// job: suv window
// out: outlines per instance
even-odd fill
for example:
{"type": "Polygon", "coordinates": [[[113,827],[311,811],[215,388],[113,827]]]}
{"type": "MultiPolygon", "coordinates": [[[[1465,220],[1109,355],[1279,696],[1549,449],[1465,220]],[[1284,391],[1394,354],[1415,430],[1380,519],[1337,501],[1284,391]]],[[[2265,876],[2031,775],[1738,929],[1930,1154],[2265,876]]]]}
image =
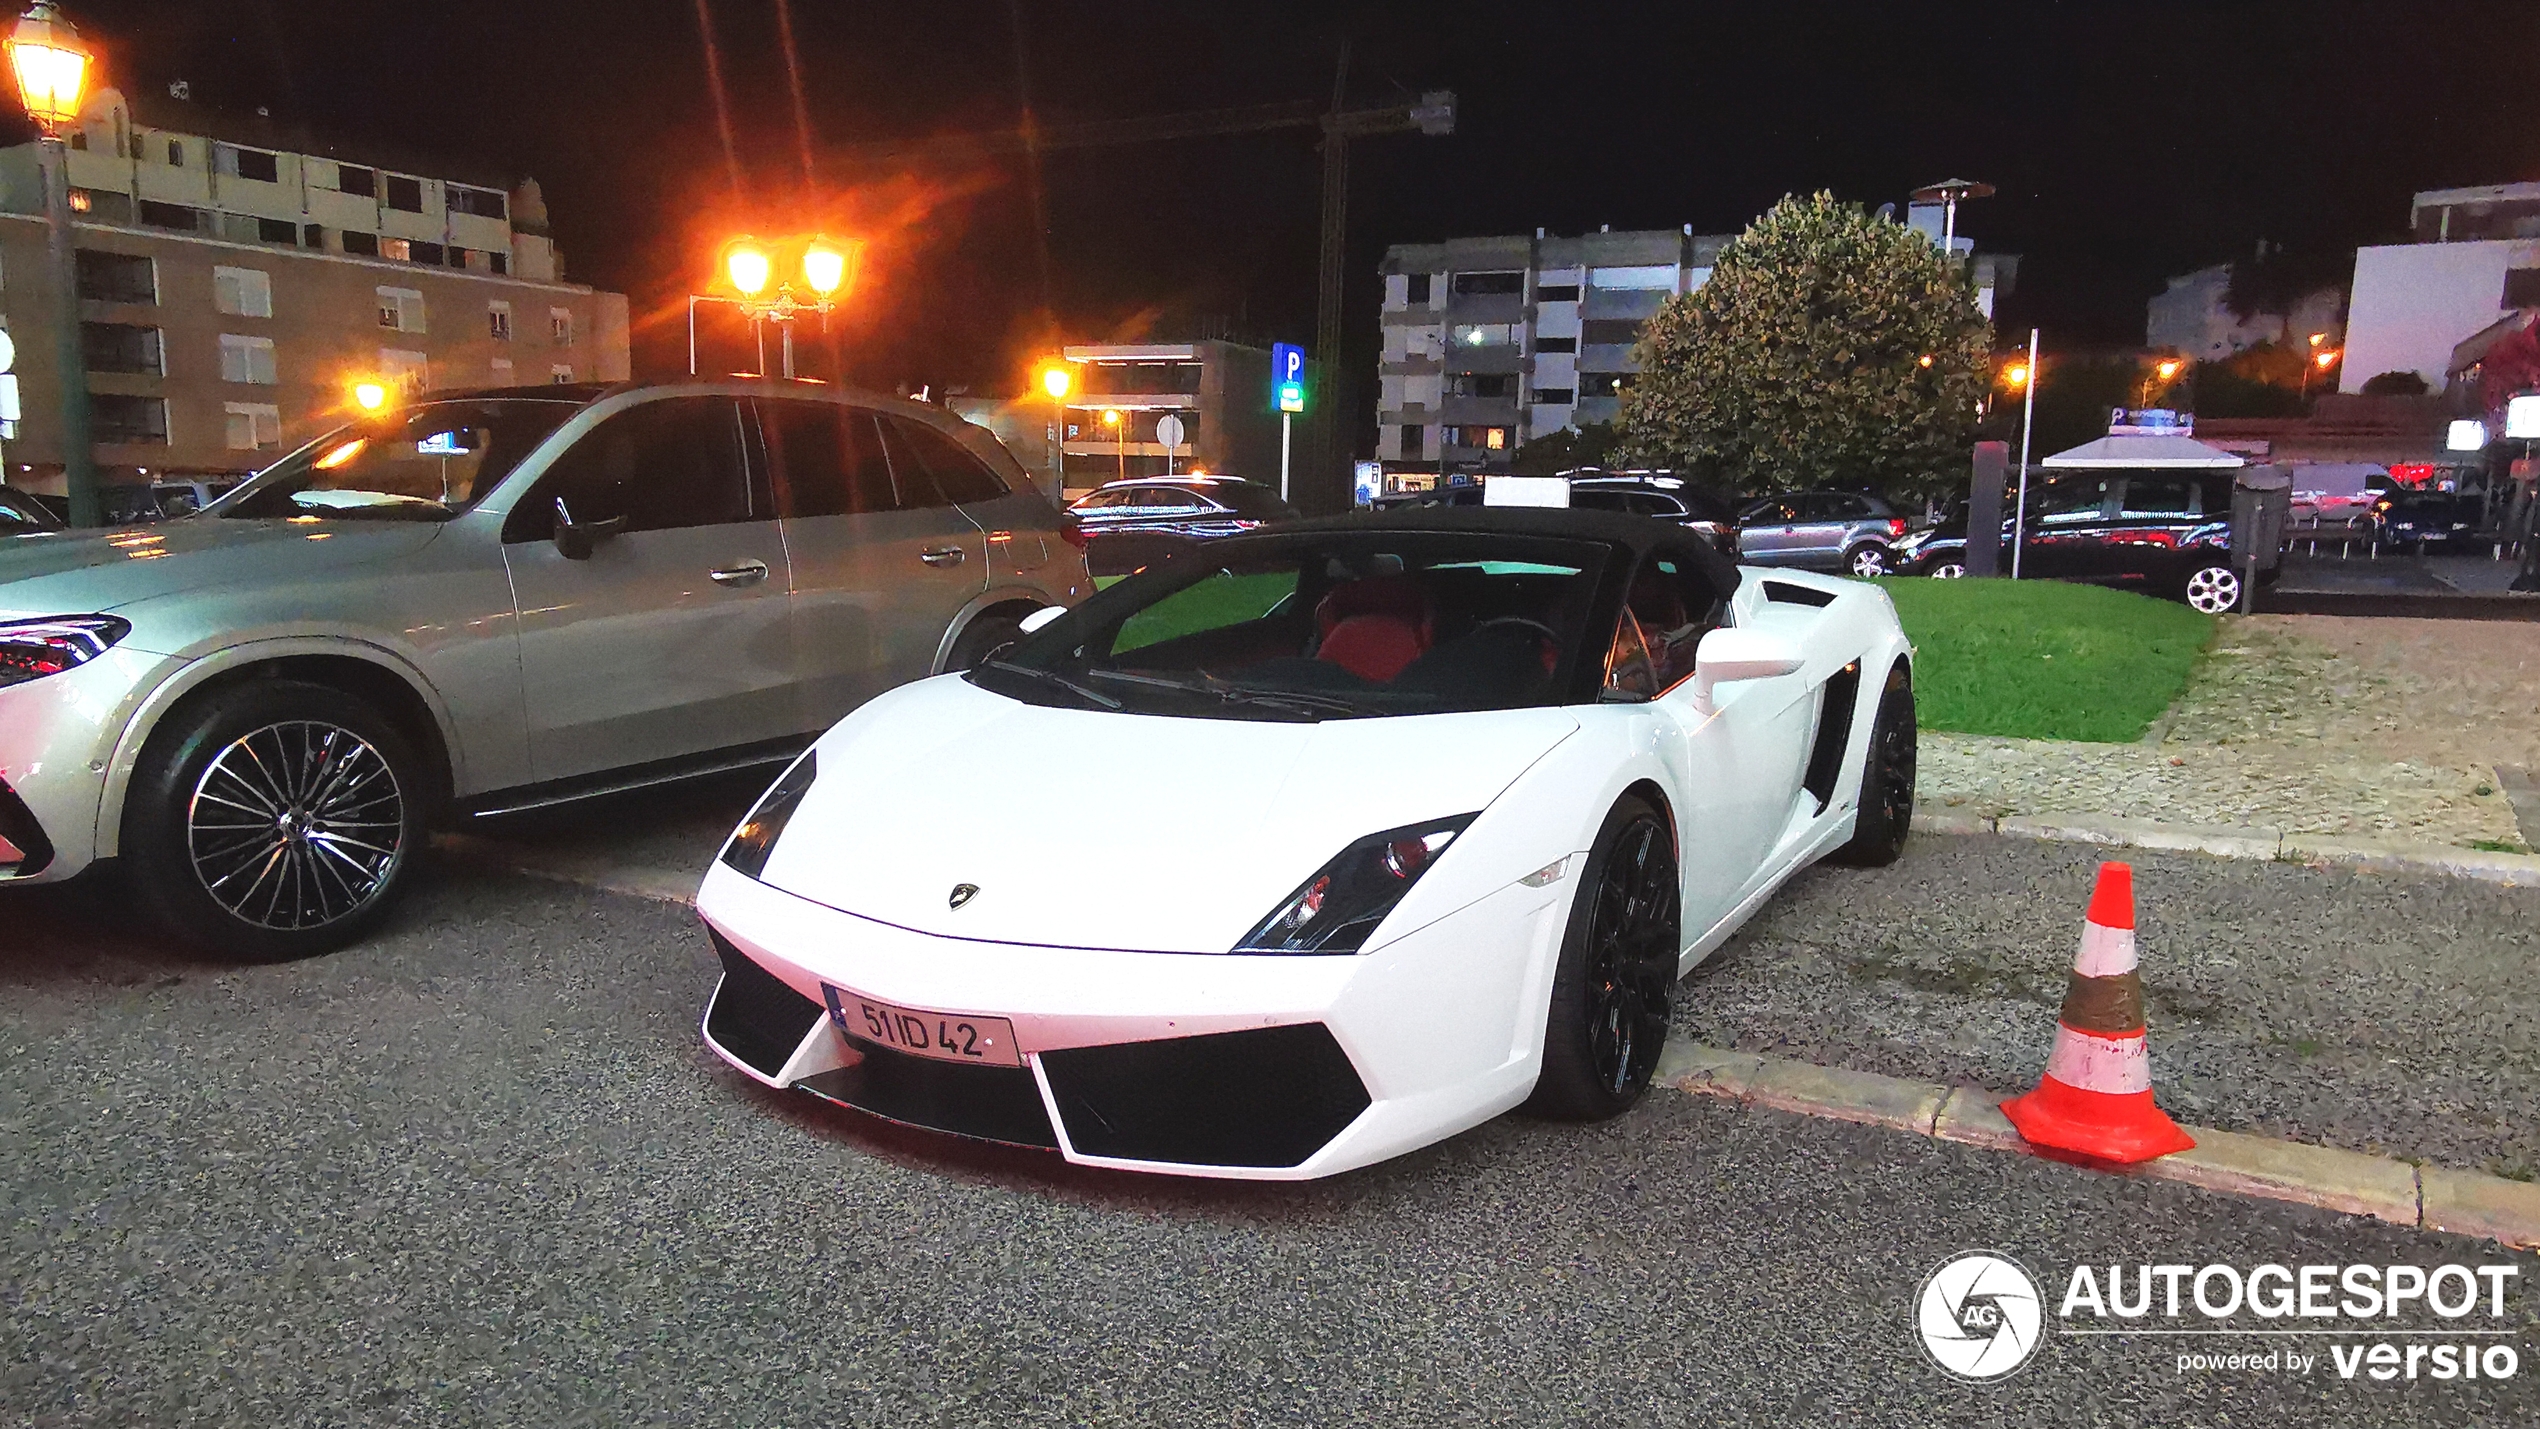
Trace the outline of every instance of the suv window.
{"type": "Polygon", "coordinates": [[[1210,488],[1212,498],[1242,516],[1265,521],[1294,519],[1296,513],[1272,488],[1248,483],[1230,484],[1210,488]]]}
{"type": "Polygon", "coordinates": [[[1008,494],[1004,483],[978,459],[941,432],[904,418],[883,416],[881,422],[902,505],[912,507],[987,502],[1008,494]]]}
{"type": "Polygon", "coordinates": [[[774,483],[783,497],[782,510],[796,518],[875,513],[894,509],[897,504],[874,415],[865,410],[829,403],[771,401],[759,404],[760,423],[773,466],[774,483]]]}
{"type": "Polygon", "coordinates": [[[1798,513],[1797,519],[1804,522],[1819,522],[1845,519],[1852,514],[1849,499],[1839,495],[1826,493],[1808,493],[1796,497],[1793,503],[1798,513]]]}
{"type": "Polygon", "coordinates": [[[1796,504],[1789,500],[1761,502],[1749,508],[1741,519],[1747,524],[1764,525],[1778,525],[1794,523],[1801,519],[1796,504]]]}
{"type": "Polygon", "coordinates": [[[1080,511],[1112,509],[1128,505],[1133,492],[1117,490],[1101,490],[1089,494],[1073,503],[1072,509],[1080,511]]]}
{"type": "Polygon", "coordinates": [[[2050,478],[2032,500],[2031,509],[2038,519],[2050,524],[2071,525],[2085,523],[2100,518],[2111,482],[2106,478],[2076,475],[2050,478]]]}
{"type": "Polygon", "coordinates": [[[2122,515],[2129,517],[2153,517],[2197,514],[2198,483],[2191,478],[2138,476],[2127,479],[2123,495],[2122,515]]]}
{"type": "Polygon", "coordinates": [[[752,487],[742,455],[739,406],[729,398],[681,397],[648,402],[612,416],[562,454],[506,525],[505,540],[515,543],[553,538],[556,501],[563,500],[578,523],[624,518],[623,534],[773,519],[772,503],[752,487]]]}
{"type": "Polygon", "coordinates": [[[1673,496],[1659,493],[1635,493],[1626,493],[1627,508],[1639,514],[1669,519],[1680,518],[1686,514],[1686,507],[1673,496]]]}

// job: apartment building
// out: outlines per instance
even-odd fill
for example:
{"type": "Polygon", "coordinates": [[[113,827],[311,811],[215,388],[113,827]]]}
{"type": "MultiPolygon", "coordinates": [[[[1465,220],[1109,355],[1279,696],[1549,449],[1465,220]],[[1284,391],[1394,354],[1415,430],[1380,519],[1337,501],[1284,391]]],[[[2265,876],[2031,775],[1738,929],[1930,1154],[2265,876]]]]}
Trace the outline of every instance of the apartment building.
{"type": "Polygon", "coordinates": [[[2356,394],[2372,377],[2391,372],[2414,372],[2433,390],[2442,391],[2451,375],[2455,347],[2514,313],[2540,308],[2540,182],[2417,192],[2411,209],[2412,242],[2357,249],[2339,391],[2356,394]]]}
{"type": "MultiPolygon", "coordinates": [[[[408,391],[627,378],[630,371],[625,297],[565,282],[536,185],[337,147],[264,118],[223,115],[174,98],[152,100],[101,89],[67,140],[84,372],[102,483],[141,486],[170,476],[221,479],[255,470],[344,416],[354,383],[376,379],[408,391]]],[[[37,148],[31,144],[0,150],[0,315],[16,347],[23,417],[4,454],[11,484],[49,495],[62,492],[61,390],[37,148]]]]}
{"type": "MultiPolygon", "coordinates": [[[[1442,243],[1394,245],[1380,264],[1383,284],[1377,456],[1387,469],[1447,473],[1503,470],[1526,441],[1618,417],[1621,393],[1638,375],[1632,352],[1643,324],[1671,298],[1700,288],[1732,235],[1696,235],[1689,224],[1678,230],[1451,239],[1442,243]]],[[[2016,260],[2008,255],[1973,256],[1980,308],[1989,316],[1997,287],[2007,289],[2016,260]]]]}

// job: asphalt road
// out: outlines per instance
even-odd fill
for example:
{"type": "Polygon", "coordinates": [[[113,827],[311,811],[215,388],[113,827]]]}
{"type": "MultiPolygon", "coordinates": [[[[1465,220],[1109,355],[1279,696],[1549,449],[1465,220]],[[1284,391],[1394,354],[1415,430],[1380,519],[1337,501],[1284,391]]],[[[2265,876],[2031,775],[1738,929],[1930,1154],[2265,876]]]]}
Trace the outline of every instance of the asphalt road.
{"type": "Polygon", "coordinates": [[[695,1025],[713,965],[679,909],[511,878],[453,874],[365,948],[293,967],[226,968],[184,958],[121,926],[111,902],[21,892],[0,910],[0,1422],[49,1425],[1106,1424],[2510,1424],[2540,1415],[2540,1264],[2525,1259],[2513,1310],[2526,1372],[2510,1382],[2373,1384],[2311,1374],[2179,1371],[2176,1340],[2051,1338],[2015,1379],[1962,1386],[1925,1363],[1908,1307],[1934,1264],[1971,1247],[2001,1248],[2056,1282],[2075,1261],[2434,1263],[2490,1259],[2492,1249],[2376,1223],[1664,1093],[1619,1122],[1583,1129],[1504,1119],[1441,1147],[1315,1186],[1232,1187],[1077,1172],[1044,1155],[970,1147],[754,1088],[701,1051],[695,1025]]]}
{"type": "Polygon", "coordinates": [[[2158,1095],[2175,1115],[2200,1123],[2531,1178],[2540,1163],[2540,995],[2540,889],[2008,839],[1915,836],[1898,865],[1874,872],[1820,866],[1804,873],[1680,990],[1677,1026],[1701,1041],[1854,1069],[2011,1091],[2031,1086],[2044,1065],[2099,860],[2119,856],[2135,865],[2140,950],[2158,1095]]]}

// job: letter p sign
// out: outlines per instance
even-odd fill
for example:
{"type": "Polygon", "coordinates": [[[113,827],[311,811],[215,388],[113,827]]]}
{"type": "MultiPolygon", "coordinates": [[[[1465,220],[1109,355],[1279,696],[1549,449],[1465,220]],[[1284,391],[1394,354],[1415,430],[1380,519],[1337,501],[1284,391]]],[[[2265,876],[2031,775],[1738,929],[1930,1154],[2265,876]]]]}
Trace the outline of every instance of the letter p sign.
{"type": "Polygon", "coordinates": [[[1303,378],[1305,355],[1303,349],[1297,345],[1281,343],[1273,346],[1272,355],[1274,407],[1282,413],[1297,413],[1305,410],[1305,390],[1303,378]]]}

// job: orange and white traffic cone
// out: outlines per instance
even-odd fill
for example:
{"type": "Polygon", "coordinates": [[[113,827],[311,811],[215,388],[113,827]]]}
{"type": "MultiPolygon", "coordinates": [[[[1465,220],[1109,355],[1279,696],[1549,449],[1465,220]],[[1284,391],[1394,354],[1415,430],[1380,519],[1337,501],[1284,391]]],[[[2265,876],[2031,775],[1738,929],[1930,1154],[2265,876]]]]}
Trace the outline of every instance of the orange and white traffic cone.
{"type": "Polygon", "coordinates": [[[2131,866],[2120,862],[2102,863],[2045,1074],[2036,1090],[2003,1103],[2001,1110],[2031,1144],[2120,1163],[2133,1163],[2192,1148],[2196,1143],[2154,1104],[2142,993],[2135,944],[2131,866]]]}

